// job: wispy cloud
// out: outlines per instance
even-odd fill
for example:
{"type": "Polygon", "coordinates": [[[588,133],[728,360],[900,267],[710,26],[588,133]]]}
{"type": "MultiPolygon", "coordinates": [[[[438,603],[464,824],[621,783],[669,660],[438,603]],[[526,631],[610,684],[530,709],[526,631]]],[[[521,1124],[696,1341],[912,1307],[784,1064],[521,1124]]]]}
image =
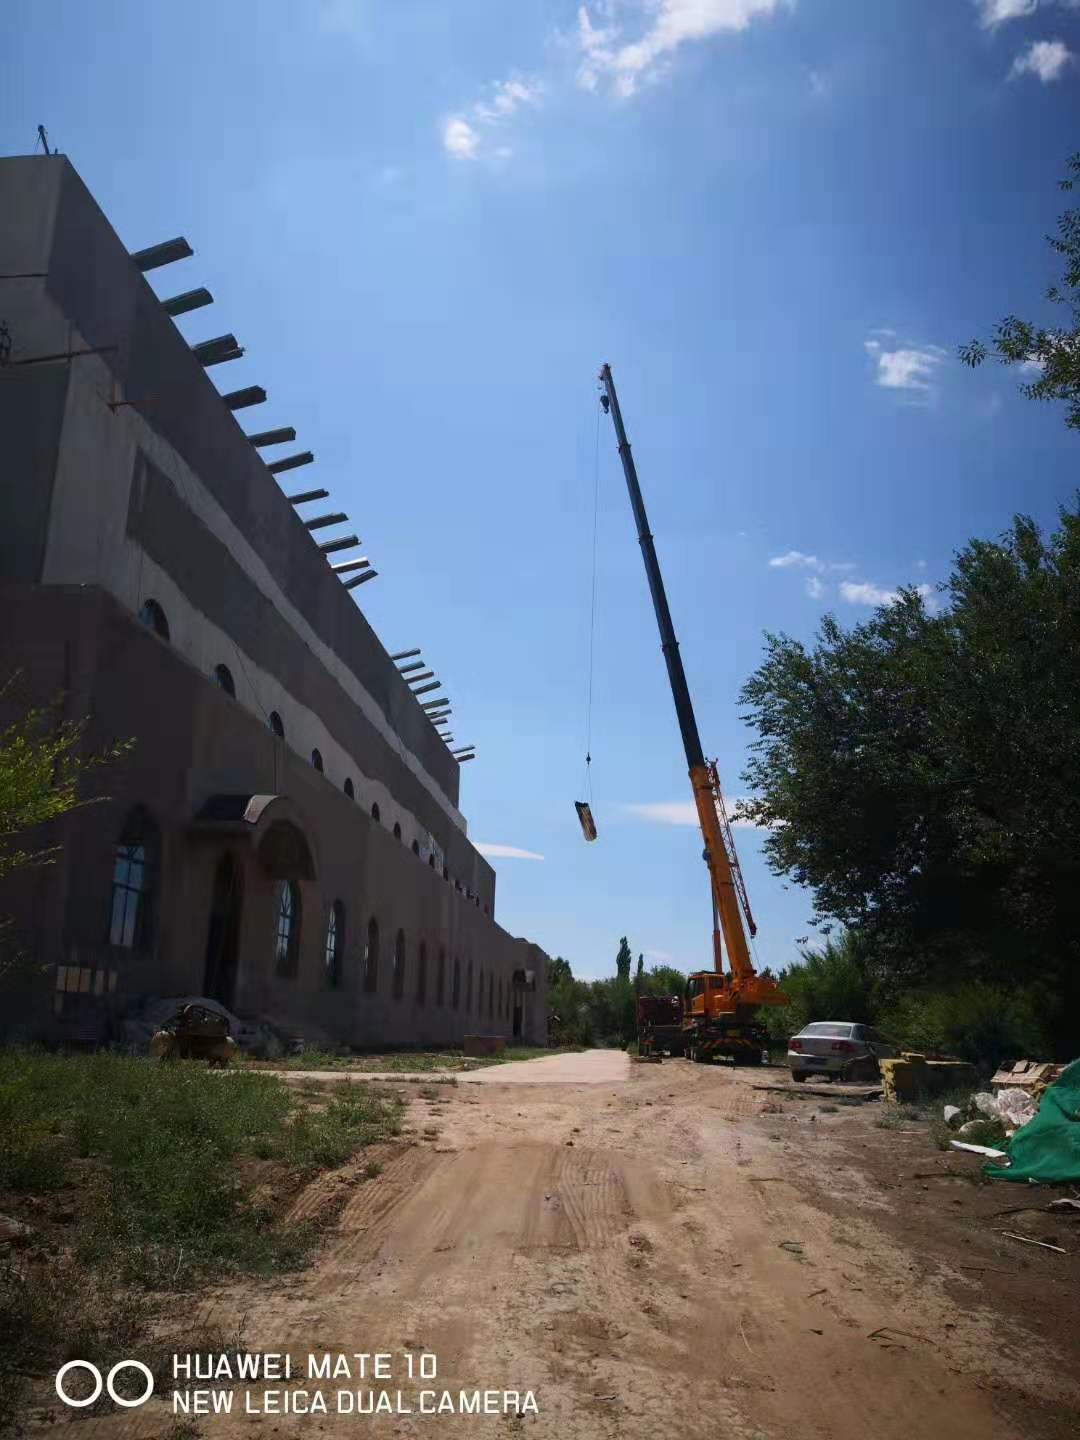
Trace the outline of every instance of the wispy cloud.
{"type": "Polygon", "coordinates": [[[485,96],[469,107],[446,118],[443,124],[442,137],[445,150],[456,160],[477,160],[485,156],[498,160],[508,159],[512,150],[504,143],[488,148],[484,141],[506,123],[521,109],[538,105],[543,97],[543,87],[537,79],[516,75],[491,86],[485,96]]]}
{"type": "MultiPolygon", "coordinates": [[[[850,604],[871,607],[888,606],[896,603],[900,598],[899,590],[886,589],[871,582],[863,581],[859,582],[843,581],[840,585],[840,593],[843,600],[850,604]]],[[[931,610],[937,608],[933,589],[929,584],[921,583],[914,588],[931,610]]]]}
{"type": "Polygon", "coordinates": [[[474,848],[487,857],[542,861],[546,858],[541,854],[513,846],[497,843],[485,843],[475,843],[474,848]]]}
{"type": "Polygon", "coordinates": [[[771,568],[802,568],[822,572],[826,566],[817,557],[797,550],[790,550],[784,554],[770,558],[768,563],[771,568]]]}
{"type": "Polygon", "coordinates": [[[318,23],[321,29],[332,34],[366,35],[368,33],[370,18],[367,0],[321,0],[318,9],[318,23]]]}
{"type": "Polygon", "coordinates": [[[979,13],[980,22],[984,28],[993,29],[1004,23],[1033,14],[1037,7],[1037,0],[974,0],[979,13]]]}
{"type": "Polygon", "coordinates": [[[660,950],[653,950],[647,949],[642,952],[645,958],[660,964],[669,964],[673,962],[674,957],[671,953],[660,950]]]}
{"type": "Polygon", "coordinates": [[[1010,79],[1029,74],[1036,75],[1043,84],[1048,84],[1060,78],[1075,57],[1063,41],[1057,39],[1049,41],[1035,41],[1015,59],[1010,72],[1010,79]]]}
{"type": "MultiPolygon", "coordinates": [[[[680,827],[697,827],[700,823],[695,803],[691,800],[626,804],[621,807],[625,812],[650,822],[664,825],[680,827]]],[[[740,802],[739,800],[727,800],[727,808],[729,815],[733,813],[740,802]]],[[[732,825],[753,828],[751,822],[739,819],[732,819],[732,825]]]]}
{"type": "Polygon", "coordinates": [[[744,30],[756,19],[773,14],[790,0],[650,0],[634,8],[645,13],[645,28],[634,38],[629,38],[616,17],[616,6],[609,0],[591,6],[582,3],[578,12],[579,82],[586,90],[597,91],[602,80],[607,80],[617,94],[629,98],[641,85],[659,78],[681,46],[744,30]]]}
{"type": "Polygon", "coordinates": [[[805,589],[808,596],[813,599],[821,599],[825,594],[826,587],[820,579],[816,575],[812,575],[807,578],[805,589]]]}
{"type": "Polygon", "coordinates": [[[874,363],[874,383],[883,388],[917,393],[925,397],[933,390],[936,374],[948,352],[938,346],[897,343],[895,332],[880,330],[873,332],[864,342],[864,349],[874,363]]]}

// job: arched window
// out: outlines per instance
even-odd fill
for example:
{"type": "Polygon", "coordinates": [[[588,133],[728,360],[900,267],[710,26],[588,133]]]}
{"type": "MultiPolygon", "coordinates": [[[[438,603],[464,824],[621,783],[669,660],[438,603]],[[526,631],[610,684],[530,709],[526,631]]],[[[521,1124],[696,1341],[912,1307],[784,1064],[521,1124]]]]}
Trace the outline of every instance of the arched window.
{"type": "Polygon", "coordinates": [[[170,631],[165,613],[159,602],[149,597],[141,607],[138,617],[141,622],[166,642],[170,639],[170,631]]]}
{"type": "Polygon", "coordinates": [[[218,687],[234,699],[236,692],[233,677],[228,667],[223,664],[218,664],[213,673],[213,678],[218,687]]]}
{"type": "Polygon", "coordinates": [[[296,976],[298,966],[300,919],[300,894],[296,883],[288,878],[279,882],[276,895],[274,930],[274,962],[277,975],[284,977],[296,976]]]}
{"type": "Polygon", "coordinates": [[[354,784],[351,778],[346,778],[343,788],[346,796],[351,799],[355,799],[355,793],[354,784]]]}
{"type": "Polygon", "coordinates": [[[158,871],[158,831],[155,822],[143,808],[137,807],[128,816],[115,846],[109,932],[109,944],[142,953],[150,948],[153,938],[154,905],[158,871]]]}
{"type": "Polygon", "coordinates": [[[392,991],[395,999],[400,999],[404,996],[405,982],[406,956],[406,943],[404,931],[398,930],[395,942],[392,991]]]}
{"type": "Polygon", "coordinates": [[[378,803],[374,802],[371,809],[371,814],[372,818],[376,823],[380,823],[380,811],[378,803]]]}
{"type": "Polygon", "coordinates": [[[395,822],[393,829],[394,838],[400,841],[402,838],[402,832],[400,824],[401,823],[395,822]]]}
{"type": "Polygon", "coordinates": [[[412,843],[412,850],[414,855],[419,856],[420,852],[420,849],[418,840],[414,839],[412,843]]]}
{"type": "Polygon", "coordinates": [[[311,764],[316,771],[323,773],[324,770],[323,759],[319,750],[316,748],[311,751],[311,764]]]}
{"type": "Polygon", "coordinates": [[[269,728],[274,735],[283,739],[285,734],[284,726],[280,714],[276,711],[271,711],[268,720],[268,724],[269,728]]]}
{"type": "Polygon", "coordinates": [[[364,973],[364,990],[369,993],[376,993],[378,984],[379,942],[379,928],[377,920],[374,916],[369,921],[364,973]]]}
{"type": "Polygon", "coordinates": [[[473,1008],[473,962],[469,961],[467,967],[466,977],[465,1008],[467,1014],[472,1012],[473,1008]]]}
{"type": "Polygon", "coordinates": [[[419,1006],[423,1006],[426,1002],[427,982],[427,956],[426,945],[422,942],[419,948],[418,959],[416,995],[416,1001],[419,1006]]]}
{"type": "Polygon", "coordinates": [[[327,927],[324,958],[326,981],[330,988],[339,988],[342,977],[342,959],[345,941],[345,909],[341,901],[334,901],[330,908],[327,927]]]}
{"type": "Polygon", "coordinates": [[[452,997],[452,1007],[456,1010],[459,1008],[461,995],[461,970],[460,959],[455,959],[453,970],[452,997]]]}
{"type": "Polygon", "coordinates": [[[439,953],[436,975],[436,1005],[441,1008],[445,1002],[446,951],[442,948],[439,953]]]}

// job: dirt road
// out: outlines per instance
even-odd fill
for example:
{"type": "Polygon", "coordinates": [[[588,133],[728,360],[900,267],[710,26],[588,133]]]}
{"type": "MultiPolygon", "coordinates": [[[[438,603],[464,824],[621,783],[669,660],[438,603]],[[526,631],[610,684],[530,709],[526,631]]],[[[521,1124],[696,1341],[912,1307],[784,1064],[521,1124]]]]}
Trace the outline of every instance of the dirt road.
{"type": "MultiPolygon", "coordinates": [[[[783,1072],[737,1071],[672,1062],[633,1066],[621,1055],[596,1052],[495,1069],[455,1086],[410,1087],[409,1135],[382,1151],[382,1172],[366,1181],[359,1165],[314,1183],[295,1204],[295,1220],[341,1208],[314,1268],[283,1283],[222,1291],[214,1307],[255,1352],[288,1351],[299,1367],[310,1353],[433,1352],[438,1360],[437,1390],[533,1391],[537,1415],[217,1415],[199,1422],[204,1437],[342,1435],[359,1424],[396,1437],[511,1433],[540,1440],[618,1436],[798,1440],[910,1440],[910,1436],[1041,1440],[1075,1433],[1080,1413],[1077,1355],[994,1309],[984,1251],[957,1247],[972,1265],[960,1269],[929,1222],[912,1230],[914,1203],[883,1187],[893,1161],[901,1179],[914,1171],[904,1134],[875,1130],[869,1107],[836,1109],[825,1102],[767,1094],[754,1086],[785,1079],[783,1072]]],[[[151,1438],[168,1433],[156,1401],[94,1432],[151,1438]]],[[[1045,1291],[1067,1305],[1075,1259],[1032,1250],[1031,1265],[1048,1267],[1045,1291]]],[[[396,1368],[394,1381],[351,1381],[416,1392],[396,1368]]],[[[999,1204],[1016,1203],[1014,1187],[1003,1187],[999,1204]]]]}

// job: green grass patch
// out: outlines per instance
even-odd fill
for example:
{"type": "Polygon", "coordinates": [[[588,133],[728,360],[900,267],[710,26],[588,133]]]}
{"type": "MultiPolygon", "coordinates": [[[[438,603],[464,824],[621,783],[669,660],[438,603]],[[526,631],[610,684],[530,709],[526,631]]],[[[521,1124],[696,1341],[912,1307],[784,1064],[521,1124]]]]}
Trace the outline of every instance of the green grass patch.
{"type": "Polygon", "coordinates": [[[509,1047],[499,1055],[479,1057],[467,1056],[459,1049],[405,1051],[380,1054],[350,1054],[311,1047],[277,1061],[258,1067],[292,1071],[345,1070],[361,1073],[414,1074],[430,1071],[463,1072],[483,1067],[539,1058],[561,1053],[578,1053],[586,1047],[578,1046],[549,1047],[509,1047]]]}
{"type": "Polygon", "coordinates": [[[886,1103],[881,1114],[874,1122],[877,1128],[892,1129],[902,1129],[913,1122],[926,1120],[926,1116],[924,1111],[914,1105],[899,1103],[886,1103]]]}
{"type": "MultiPolygon", "coordinates": [[[[339,1166],[365,1145],[399,1133],[402,1103],[358,1083],[306,1098],[276,1078],[250,1070],[214,1071],[194,1063],[167,1064],[105,1053],[80,1056],[0,1050],[0,1210],[24,1215],[34,1233],[30,1247],[0,1261],[0,1432],[20,1413],[29,1381],[73,1357],[111,1364],[138,1344],[144,1357],[158,1343],[149,1338],[159,1290],[176,1291],[238,1272],[272,1275],[303,1266],[310,1256],[318,1230],[279,1223],[280,1199],[315,1170],[339,1166]],[[63,1235],[50,1234],[50,1217],[62,1211],[63,1235]],[[24,1202],[34,1196],[47,1197],[33,1209],[24,1202]]],[[[186,1332],[169,1350],[186,1347],[192,1337],[186,1332]]],[[[364,1172],[369,1179],[378,1171],[373,1161],[364,1172]]]]}
{"type": "Polygon", "coordinates": [[[207,1273],[233,1269],[268,1273],[300,1264],[311,1240],[298,1231],[279,1229],[245,1176],[255,1161],[274,1161],[303,1173],[339,1165],[358,1148],[398,1131],[400,1104],[358,1086],[315,1107],[273,1077],[247,1071],[215,1072],[196,1064],[167,1064],[104,1053],[78,1057],[9,1050],[0,1054],[0,1190],[44,1194],[74,1182],[83,1199],[75,1236],[77,1253],[91,1265],[119,1259],[130,1278],[149,1285],[176,1288],[207,1273]]]}

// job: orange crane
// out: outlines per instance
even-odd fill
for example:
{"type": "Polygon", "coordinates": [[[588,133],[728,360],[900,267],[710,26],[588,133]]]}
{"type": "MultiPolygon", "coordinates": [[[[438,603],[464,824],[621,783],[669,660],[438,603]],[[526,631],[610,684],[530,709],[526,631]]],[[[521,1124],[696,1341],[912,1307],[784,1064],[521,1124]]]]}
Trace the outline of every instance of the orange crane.
{"type": "Polygon", "coordinates": [[[747,1063],[760,1063],[766,1048],[766,1031],[757,1014],[761,1006],[788,1004],[788,999],[774,982],[755,974],[746,933],[757,934],[714,761],[705,759],[652,536],[609,364],[600,371],[601,405],[612,417],[636,526],[684,748],[709,872],[713,914],[713,970],[693,973],[688,978],[684,1004],[685,1053],[693,1060],[702,1061],[724,1056],[747,1063]],[[728,972],[722,967],[726,949],[728,972]]]}

